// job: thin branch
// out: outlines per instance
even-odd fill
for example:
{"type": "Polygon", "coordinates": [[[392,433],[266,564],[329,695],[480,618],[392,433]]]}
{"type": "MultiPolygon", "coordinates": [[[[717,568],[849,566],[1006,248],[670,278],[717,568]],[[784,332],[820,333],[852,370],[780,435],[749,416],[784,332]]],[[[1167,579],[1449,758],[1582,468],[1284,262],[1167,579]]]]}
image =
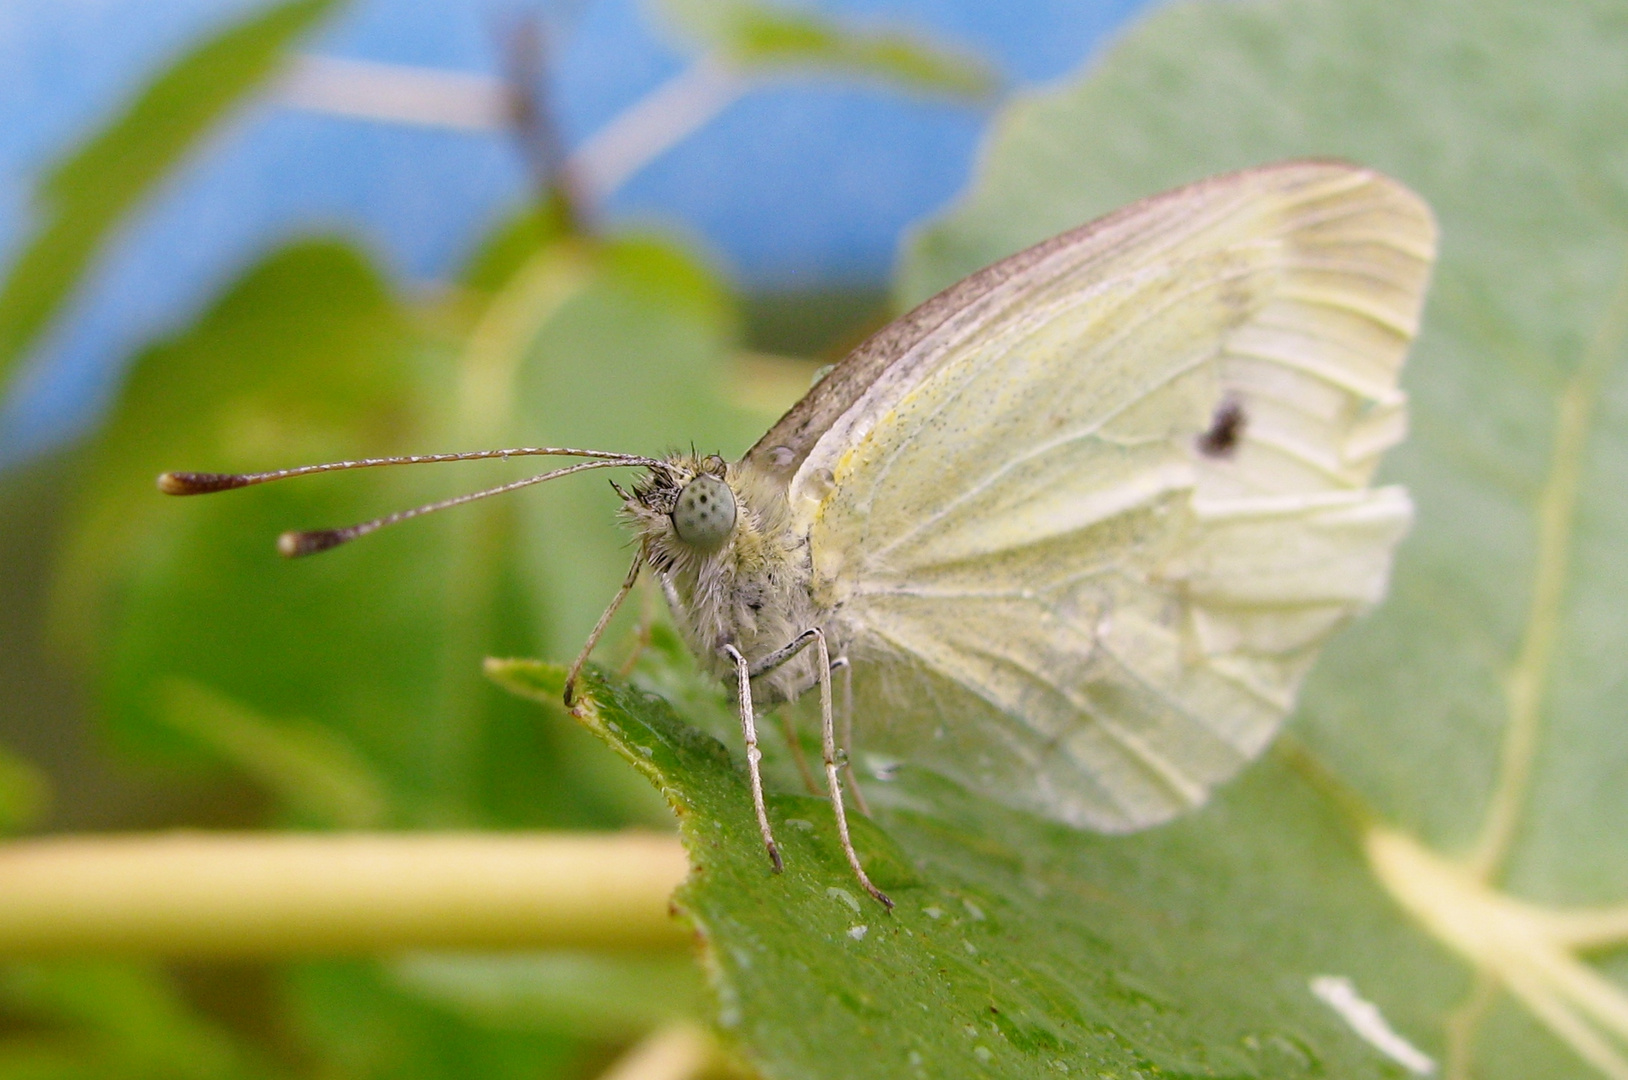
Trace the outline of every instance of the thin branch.
{"type": "Polygon", "coordinates": [[[409,124],[475,132],[509,131],[512,123],[512,98],[503,81],[486,76],[429,68],[306,54],[297,58],[277,89],[277,103],[295,108],[365,120],[409,124]]]}
{"type": "Polygon", "coordinates": [[[512,132],[530,172],[535,196],[541,205],[556,197],[568,230],[581,233],[587,216],[596,208],[587,204],[575,179],[559,128],[550,83],[551,44],[541,20],[534,15],[520,19],[508,33],[504,48],[512,132]]]}
{"type": "Polygon", "coordinates": [[[607,197],[658,157],[699,130],[745,94],[752,84],[715,60],[705,57],[632,105],[586,139],[571,156],[567,164],[583,195],[593,206],[603,205],[607,197]]]}
{"type": "MultiPolygon", "coordinates": [[[[512,133],[516,130],[516,102],[513,84],[502,79],[420,67],[308,55],[299,57],[278,89],[277,100],[288,107],[360,119],[472,131],[512,133]]],[[[623,111],[585,141],[563,163],[559,171],[572,179],[573,193],[589,206],[597,206],[646,165],[700,129],[746,93],[752,83],[711,58],[703,58],[623,111]]]]}

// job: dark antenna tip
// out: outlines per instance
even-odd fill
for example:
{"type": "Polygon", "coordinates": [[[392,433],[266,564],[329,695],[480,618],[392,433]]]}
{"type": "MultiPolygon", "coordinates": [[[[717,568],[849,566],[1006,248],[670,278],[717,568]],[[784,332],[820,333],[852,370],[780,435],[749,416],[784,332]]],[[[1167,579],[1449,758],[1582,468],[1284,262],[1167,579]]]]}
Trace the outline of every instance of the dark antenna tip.
{"type": "Polygon", "coordinates": [[[347,529],[326,529],[305,531],[288,531],[281,534],[277,542],[278,551],[283,557],[292,559],[320,552],[338,546],[352,537],[347,529]]]}
{"type": "Polygon", "coordinates": [[[157,479],[158,489],[167,495],[191,495],[208,493],[248,486],[253,481],[248,477],[238,474],[179,472],[164,472],[157,479]]]}

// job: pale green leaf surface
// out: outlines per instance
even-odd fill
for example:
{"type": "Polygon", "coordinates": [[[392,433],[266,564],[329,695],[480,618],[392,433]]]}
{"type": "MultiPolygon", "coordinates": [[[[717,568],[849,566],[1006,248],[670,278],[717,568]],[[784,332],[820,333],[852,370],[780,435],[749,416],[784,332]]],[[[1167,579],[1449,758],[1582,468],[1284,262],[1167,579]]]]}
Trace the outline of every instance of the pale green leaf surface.
{"type": "MultiPolygon", "coordinates": [[[[297,569],[275,558],[271,544],[280,528],[311,523],[309,515],[367,516],[375,511],[364,485],[251,489],[246,498],[175,500],[157,495],[152,480],[164,468],[230,469],[348,456],[389,445],[394,428],[412,423],[412,390],[402,358],[411,341],[409,326],[377,275],[353,251],[318,242],[285,250],[253,270],[188,332],[139,356],[119,402],[84,463],[73,528],[60,567],[56,600],[58,637],[89,658],[103,658],[104,699],[113,727],[134,745],[197,745],[153,718],[164,677],[199,679],[272,715],[322,715],[346,696],[344,649],[311,649],[311,640],[339,641],[369,652],[369,627],[381,613],[324,603],[324,589],[356,589],[343,558],[297,569]],[[245,627],[244,612],[268,613],[248,634],[221,630],[245,627]],[[319,674],[308,685],[297,673],[319,674]]],[[[402,652],[371,645],[386,662],[402,652]]],[[[407,701],[378,703],[399,711],[407,701]]]]}
{"type": "MultiPolygon", "coordinates": [[[[1335,155],[1387,170],[1422,193],[1440,216],[1443,249],[1424,331],[1402,380],[1413,400],[1411,439],[1386,459],[1385,476],[1409,485],[1419,523],[1400,555],[1390,600],[1328,649],[1309,686],[1297,731],[1319,758],[1384,816],[1448,856],[1474,851],[1496,797],[1513,812],[1493,878],[1525,900],[1571,905],[1628,904],[1628,758],[1621,658],[1628,644],[1628,522],[1620,495],[1628,468],[1628,129],[1619,120],[1628,110],[1628,10],[1615,3],[1450,2],[1420,6],[1385,0],[1276,2],[1179,5],[1153,15],[1082,82],[1020,103],[1001,119],[971,197],[950,218],[922,233],[906,260],[901,293],[910,302],[1012,250],[1137,198],[1207,174],[1292,156],[1335,155]],[[1530,744],[1505,758],[1512,676],[1531,675],[1530,744]]],[[[1589,1067],[1506,1000],[1477,1027],[1476,1077],[1589,1076],[1589,1067]]],[[[1353,934],[1351,957],[1376,947],[1353,934]]],[[[1444,1029],[1445,1013],[1419,1032],[1444,1029]]]]}
{"type": "Polygon", "coordinates": [[[334,7],[336,0],[286,0],[230,25],[191,49],[154,78],[117,117],[53,169],[40,186],[37,227],[0,286],[0,385],[52,320],[111,235],[136,205],[161,183],[209,131],[241,101],[274,74],[293,43],[334,7]]]}

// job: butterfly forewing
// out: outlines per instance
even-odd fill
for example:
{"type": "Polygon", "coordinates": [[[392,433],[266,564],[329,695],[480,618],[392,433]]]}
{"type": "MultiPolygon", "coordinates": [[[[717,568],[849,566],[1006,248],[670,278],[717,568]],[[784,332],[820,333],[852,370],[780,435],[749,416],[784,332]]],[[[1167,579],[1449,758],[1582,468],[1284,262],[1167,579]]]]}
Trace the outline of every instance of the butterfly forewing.
{"type": "Polygon", "coordinates": [[[1317,646],[1349,615],[1378,599],[1411,509],[1401,490],[1366,488],[1380,453],[1403,434],[1406,406],[1395,379],[1417,321],[1435,244],[1427,207],[1393,180],[1348,165],[1303,161],[1219,177],[1144,202],[999,263],[925,305],[828,376],[831,398],[793,413],[764,440],[801,438],[788,452],[792,512],[807,516],[816,587],[858,662],[858,747],[924,765],[1004,801],[1082,826],[1140,828],[1193,805],[1260,751],[1287,714],[1317,646]]]}

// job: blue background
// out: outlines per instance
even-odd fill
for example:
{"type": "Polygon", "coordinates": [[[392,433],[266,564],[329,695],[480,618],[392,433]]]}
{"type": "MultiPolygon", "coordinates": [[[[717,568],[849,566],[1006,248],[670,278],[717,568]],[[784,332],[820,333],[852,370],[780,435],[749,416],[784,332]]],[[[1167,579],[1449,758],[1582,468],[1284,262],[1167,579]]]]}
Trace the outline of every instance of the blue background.
{"type": "MultiPolygon", "coordinates": [[[[90,424],[116,387],[122,361],[145,341],[183,324],[234,274],[279,240],[311,233],[340,233],[360,241],[407,284],[432,282],[454,272],[483,231],[523,200],[525,176],[513,147],[502,137],[344,119],[261,102],[240,115],[134,216],[17,378],[0,411],[0,467],[66,441],[90,424]]],[[[599,211],[607,224],[653,224],[691,239],[740,288],[760,292],[879,286],[886,280],[901,232],[952,199],[966,182],[991,110],[828,77],[764,84],[630,180],[599,211]]],[[[197,38],[257,6],[245,0],[8,0],[0,6],[0,255],[9,263],[28,234],[33,179],[108,117],[163,64],[197,38]]],[[[359,0],[303,46],[311,53],[497,75],[504,28],[529,12],[540,16],[552,39],[551,92],[566,142],[572,146],[685,68],[694,58],[648,6],[629,0],[518,4],[487,0],[359,0]]],[[[805,5],[863,27],[909,29],[985,60],[1011,93],[1073,73],[1144,0],[824,0],[805,5]]]]}

